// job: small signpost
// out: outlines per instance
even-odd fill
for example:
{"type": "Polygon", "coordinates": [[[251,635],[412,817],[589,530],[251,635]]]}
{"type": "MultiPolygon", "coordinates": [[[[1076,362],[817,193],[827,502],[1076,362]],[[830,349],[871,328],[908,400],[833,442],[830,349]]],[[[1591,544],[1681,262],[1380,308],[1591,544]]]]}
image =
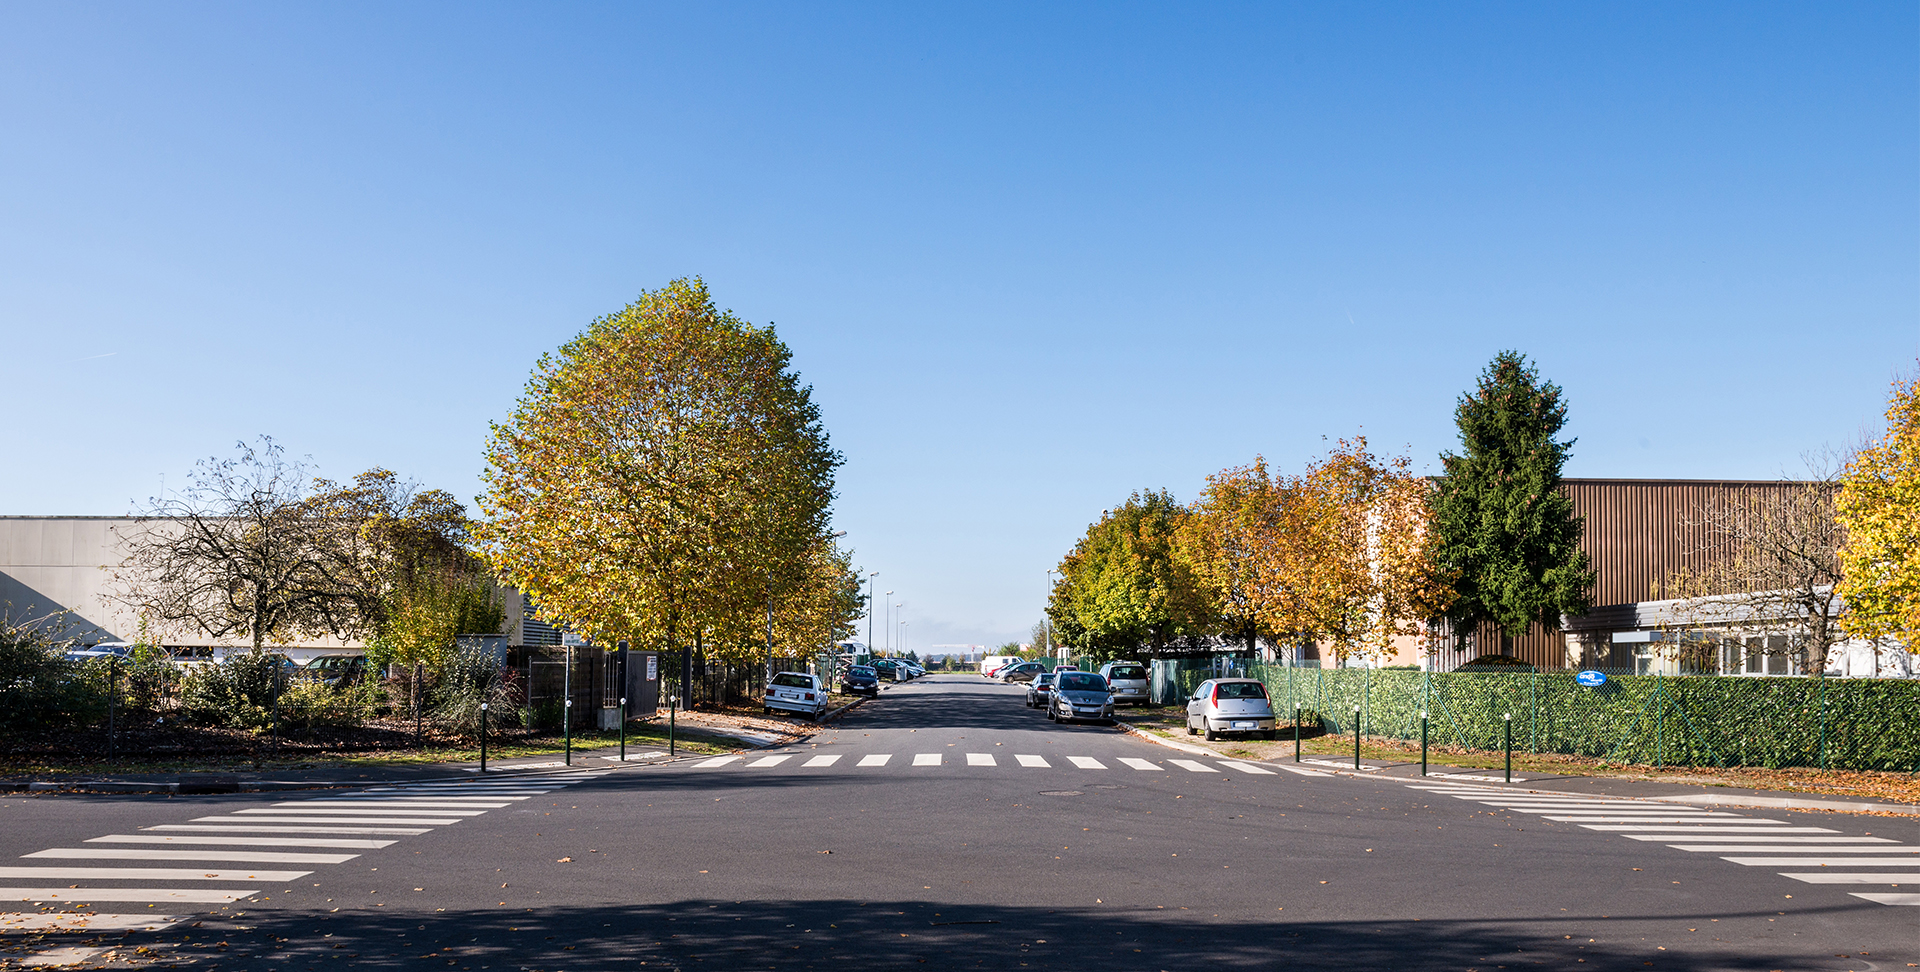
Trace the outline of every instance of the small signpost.
{"type": "Polygon", "coordinates": [[[1605,684],[1608,680],[1607,674],[1597,670],[1584,670],[1575,675],[1577,684],[1589,688],[1597,688],[1605,684]]]}

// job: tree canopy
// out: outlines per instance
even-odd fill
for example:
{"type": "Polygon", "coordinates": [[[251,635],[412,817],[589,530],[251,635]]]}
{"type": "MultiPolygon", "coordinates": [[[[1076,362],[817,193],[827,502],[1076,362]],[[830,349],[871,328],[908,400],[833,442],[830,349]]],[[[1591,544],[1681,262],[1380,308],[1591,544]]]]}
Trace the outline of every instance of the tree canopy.
{"type": "Polygon", "coordinates": [[[1920,652],[1920,376],[1894,383],[1886,415],[1888,427],[1882,440],[1860,451],[1845,468],[1837,501],[1837,516],[1847,535],[1839,556],[1844,576],[1839,589],[1849,609],[1843,623],[1849,633],[1862,638],[1893,638],[1911,652],[1920,652]]]}
{"type": "Polygon", "coordinates": [[[1554,438],[1564,427],[1568,411],[1559,386],[1540,380],[1536,369],[1519,352],[1503,351],[1482,371],[1476,390],[1459,398],[1455,413],[1462,450],[1441,455],[1445,471],[1433,500],[1432,541],[1427,547],[1437,574],[1450,577],[1455,595],[1446,615],[1458,631],[1470,632],[1484,621],[1494,621],[1507,636],[1522,636],[1533,621],[1557,629],[1562,615],[1581,615],[1589,609],[1594,575],[1580,543],[1585,525],[1560,487],[1561,472],[1574,441],[1554,438]]]}
{"type": "Polygon", "coordinates": [[[845,632],[859,609],[858,584],[827,530],[839,456],[831,447],[810,392],[790,368],[790,353],[771,327],[759,327],[718,309],[698,278],[677,280],[592,323],[558,351],[541,357],[511,418],[494,425],[486,453],[484,520],[475,531],[488,562],[537,601],[543,616],[608,645],[618,640],[671,647],[679,636],[696,636],[723,654],[754,655],[763,643],[766,605],[789,618],[788,636],[825,640],[845,632]]]}

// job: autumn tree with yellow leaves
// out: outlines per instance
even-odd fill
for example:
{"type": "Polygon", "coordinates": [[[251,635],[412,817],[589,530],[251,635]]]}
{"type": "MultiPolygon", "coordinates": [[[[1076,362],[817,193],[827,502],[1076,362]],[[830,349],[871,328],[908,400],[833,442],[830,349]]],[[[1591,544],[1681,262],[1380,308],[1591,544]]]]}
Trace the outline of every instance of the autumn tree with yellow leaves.
{"type": "Polygon", "coordinates": [[[1920,377],[1895,382],[1887,413],[1888,429],[1881,441],[1860,451],[1845,468],[1835,510],[1847,536],[1839,556],[1843,576],[1839,588],[1849,610],[1841,622],[1851,636],[1865,638],[1886,638],[1898,641],[1910,652],[1920,652],[1920,377]]]}
{"type": "Polygon", "coordinates": [[[598,320],[556,352],[541,357],[511,418],[492,427],[477,540],[495,571],[530,595],[544,618],[609,645],[620,641],[675,650],[697,641],[712,659],[741,662],[766,656],[766,613],[771,605],[777,633],[794,653],[808,652],[849,631],[862,606],[851,565],[828,532],[835,471],[839,464],[810,393],[790,367],[790,352],[774,333],[716,308],[702,280],[679,279],[598,320]]]}

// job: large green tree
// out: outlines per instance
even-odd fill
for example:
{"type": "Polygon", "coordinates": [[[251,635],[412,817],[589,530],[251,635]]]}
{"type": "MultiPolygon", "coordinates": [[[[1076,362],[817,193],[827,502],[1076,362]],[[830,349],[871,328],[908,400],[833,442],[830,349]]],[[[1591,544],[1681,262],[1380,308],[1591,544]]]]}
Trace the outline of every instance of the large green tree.
{"type": "Polygon", "coordinates": [[[1197,645],[1215,626],[1212,604],[1190,565],[1174,554],[1179,532],[1190,513],[1165,491],[1146,491],[1133,494],[1122,507],[1104,512],[1060,564],[1061,577],[1051,594],[1047,611],[1058,643],[1104,657],[1155,653],[1197,645]]]}
{"type": "Polygon", "coordinates": [[[1588,555],[1579,547],[1585,526],[1561,488],[1561,473],[1574,440],[1555,439],[1566,423],[1567,411],[1561,388],[1542,379],[1521,353],[1503,350],[1482,372],[1475,390],[1460,397],[1455,412],[1462,452],[1442,454],[1445,473],[1434,496],[1429,551],[1437,575],[1451,578],[1454,598],[1445,615],[1462,636],[1490,620],[1508,637],[1522,636],[1533,621],[1555,630],[1562,615],[1579,615],[1590,609],[1593,576],[1588,555]]]}
{"type": "Polygon", "coordinates": [[[858,608],[848,565],[827,531],[839,454],[832,450],[810,392],[790,368],[790,352],[774,333],[716,308],[703,281],[680,279],[595,322],[556,353],[542,356],[511,418],[494,426],[486,454],[484,520],[475,529],[484,555],[500,574],[539,603],[542,616],[607,644],[622,640],[674,648],[696,640],[712,654],[738,661],[763,657],[769,604],[788,607],[788,628],[817,633],[844,624],[858,608]]]}

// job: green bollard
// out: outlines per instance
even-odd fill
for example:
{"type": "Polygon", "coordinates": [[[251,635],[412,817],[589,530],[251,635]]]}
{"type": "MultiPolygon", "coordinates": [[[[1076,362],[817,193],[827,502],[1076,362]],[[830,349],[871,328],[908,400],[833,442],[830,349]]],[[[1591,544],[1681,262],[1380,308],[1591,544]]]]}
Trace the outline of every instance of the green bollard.
{"type": "Polygon", "coordinates": [[[563,716],[565,739],[565,762],[566,766],[571,766],[571,709],[573,700],[569,697],[565,701],[563,708],[563,716]]]}
{"type": "Polygon", "coordinates": [[[1421,776],[1428,776],[1428,756],[1429,722],[1428,712],[1422,710],[1421,714],[1422,725],[1421,776]]]}
{"type": "Polygon", "coordinates": [[[488,770],[488,741],[487,737],[488,729],[489,708],[488,703],[482,702],[480,706],[481,723],[480,728],[480,770],[484,775],[488,770]]]}
{"type": "Polygon", "coordinates": [[[669,696],[669,712],[670,716],[669,731],[669,754],[672,758],[676,753],[676,732],[677,696],[669,696]]]}
{"type": "Polygon", "coordinates": [[[1353,709],[1354,717],[1354,768],[1358,771],[1361,767],[1361,708],[1357,706],[1353,709]]]}
{"type": "Polygon", "coordinates": [[[620,702],[620,760],[623,764],[626,760],[626,711],[627,701],[626,697],[621,697],[620,702]]]}
{"type": "Polygon", "coordinates": [[[1296,703],[1294,723],[1294,740],[1295,746],[1294,761],[1298,764],[1301,760],[1301,727],[1302,709],[1296,703]]]}
{"type": "Polygon", "coordinates": [[[1511,713],[1505,713],[1503,717],[1505,758],[1505,782],[1512,783],[1511,775],[1512,739],[1511,713]]]}

